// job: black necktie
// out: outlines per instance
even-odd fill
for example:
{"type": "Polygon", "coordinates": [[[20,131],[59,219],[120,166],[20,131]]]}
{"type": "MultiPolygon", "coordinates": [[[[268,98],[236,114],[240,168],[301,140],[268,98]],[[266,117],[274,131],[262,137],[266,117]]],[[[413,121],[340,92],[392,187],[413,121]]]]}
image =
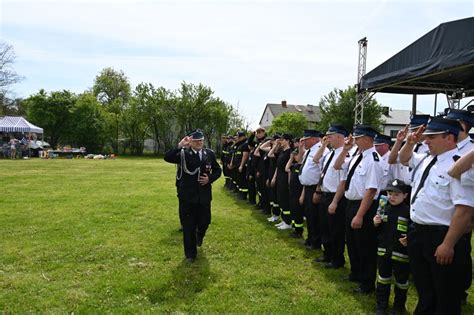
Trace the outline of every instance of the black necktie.
{"type": "Polygon", "coordinates": [[[414,195],[411,201],[411,205],[412,204],[414,203],[419,192],[424,185],[425,182],[430,170],[436,162],[437,160],[437,156],[435,156],[425,169],[422,175],[420,182],[414,195]]]}
{"type": "Polygon", "coordinates": [[[362,159],[362,152],[357,159],[353,166],[349,171],[345,184],[345,190],[346,192],[349,188],[350,182],[352,177],[354,173],[356,168],[361,161],[362,159]]]}
{"type": "Polygon", "coordinates": [[[310,152],[310,150],[308,150],[305,155],[305,157],[302,164],[300,166],[300,174],[305,164],[310,152]]]}
{"type": "Polygon", "coordinates": [[[417,143],[414,149],[414,152],[417,153],[419,149],[422,145],[422,143],[417,143]]]}
{"type": "Polygon", "coordinates": [[[319,185],[322,185],[323,181],[323,180],[331,162],[334,156],[335,152],[335,150],[332,150],[332,151],[326,164],[325,165],[321,174],[321,179],[320,177],[319,185]]]}

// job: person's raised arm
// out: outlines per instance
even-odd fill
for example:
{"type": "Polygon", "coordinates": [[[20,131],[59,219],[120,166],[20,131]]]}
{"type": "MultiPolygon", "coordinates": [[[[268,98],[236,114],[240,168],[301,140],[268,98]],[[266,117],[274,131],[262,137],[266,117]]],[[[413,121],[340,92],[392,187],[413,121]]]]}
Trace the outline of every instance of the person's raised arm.
{"type": "Polygon", "coordinates": [[[413,133],[408,134],[406,143],[404,144],[399,153],[399,155],[400,163],[406,166],[408,166],[408,165],[413,154],[413,150],[415,145],[420,141],[422,137],[422,133],[424,132],[426,126],[422,126],[419,128],[413,133]]]}
{"type": "Polygon", "coordinates": [[[408,125],[406,125],[404,129],[399,130],[397,134],[396,140],[389,154],[388,160],[388,164],[396,164],[397,162],[399,152],[401,148],[402,144],[405,139],[408,132],[408,125]]]}
{"type": "Polygon", "coordinates": [[[351,134],[350,134],[345,141],[341,153],[337,156],[333,166],[336,170],[341,170],[344,163],[346,156],[347,158],[348,153],[353,146],[353,139],[351,134]]]}
{"type": "Polygon", "coordinates": [[[321,141],[321,145],[317,151],[316,152],[313,158],[314,163],[318,164],[326,149],[328,145],[328,140],[326,136],[324,137],[323,137],[321,141]]]}
{"type": "Polygon", "coordinates": [[[462,176],[460,175],[465,172],[471,168],[474,164],[474,150],[471,150],[470,152],[463,156],[458,160],[454,163],[448,172],[449,175],[458,179],[462,176]]]}

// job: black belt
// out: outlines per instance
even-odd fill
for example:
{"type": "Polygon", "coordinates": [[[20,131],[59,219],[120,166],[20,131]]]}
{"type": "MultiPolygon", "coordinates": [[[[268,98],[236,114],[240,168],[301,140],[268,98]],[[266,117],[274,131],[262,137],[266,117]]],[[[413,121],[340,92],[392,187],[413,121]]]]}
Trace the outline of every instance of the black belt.
{"type": "Polygon", "coordinates": [[[415,230],[422,231],[448,231],[449,227],[448,226],[440,225],[426,225],[415,223],[413,223],[415,230]]]}
{"type": "Polygon", "coordinates": [[[328,197],[326,196],[331,196],[335,195],[335,191],[334,193],[330,192],[323,192],[321,193],[322,195],[328,197]]]}
{"type": "Polygon", "coordinates": [[[347,204],[350,205],[356,204],[360,204],[362,200],[347,200],[347,204]]]}
{"type": "Polygon", "coordinates": [[[316,185],[304,185],[305,187],[312,188],[318,186],[316,185]]]}

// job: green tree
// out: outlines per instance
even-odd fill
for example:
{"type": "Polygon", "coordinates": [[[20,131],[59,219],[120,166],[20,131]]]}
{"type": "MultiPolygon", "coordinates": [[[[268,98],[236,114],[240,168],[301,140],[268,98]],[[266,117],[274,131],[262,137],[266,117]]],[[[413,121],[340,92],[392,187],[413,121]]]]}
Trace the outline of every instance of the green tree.
{"type": "MultiPolygon", "coordinates": [[[[342,125],[349,130],[353,129],[355,117],[356,91],[355,87],[349,86],[347,89],[343,90],[336,88],[327,95],[322,97],[319,103],[321,111],[321,120],[318,127],[319,127],[321,131],[326,131],[331,123],[337,123],[342,125]]],[[[381,117],[383,112],[382,106],[372,97],[367,99],[364,105],[364,124],[370,125],[376,129],[380,130],[383,122],[381,117]]]]}
{"type": "Polygon", "coordinates": [[[163,145],[165,150],[169,149],[174,146],[177,135],[175,131],[177,123],[174,113],[171,109],[174,105],[176,101],[173,93],[163,87],[156,88],[151,84],[141,83],[136,88],[134,93],[136,100],[143,108],[148,127],[149,132],[148,136],[151,136],[157,145],[155,146],[154,151],[155,154],[159,153],[160,145],[163,145]]]}
{"type": "Polygon", "coordinates": [[[54,147],[61,142],[62,138],[68,133],[72,119],[71,113],[77,99],[75,95],[69,91],[65,90],[61,91],[53,91],[48,95],[42,88],[38,93],[24,100],[27,107],[28,118],[32,123],[42,127],[44,130],[44,137],[49,140],[50,144],[54,147]]]}
{"type": "Polygon", "coordinates": [[[104,105],[108,112],[114,114],[115,122],[115,126],[114,139],[112,139],[112,145],[115,152],[118,153],[119,147],[118,148],[120,132],[120,122],[121,116],[128,103],[131,93],[131,88],[128,80],[123,71],[117,71],[111,68],[104,68],[96,78],[92,89],[94,94],[99,102],[104,105]]]}
{"type": "Polygon", "coordinates": [[[308,123],[305,116],[301,113],[297,112],[285,112],[273,119],[272,124],[268,131],[269,134],[277,133],[287,133],[291,134],[296,137],[300,137],[303,135],[304,129],[308,128],[308,123]]]}
{"type": "Polygon", "coordinates": [[[149,126],[146,111],[146,107],[143,98],[143,93],[142,89],[143,85],[139,85],[134,92],[134,95],[131,97],[127,107],[123,112],[122,123],[121,123],[124,136],[125,136],[131,155],[143,155],[144,142],[149,126]]]}
{"type": "Polygon", "coordinates": [[[111,136],[111,131],[108,127],[111,116],[98,102],[93,93],[89,92],[84,93],[79,95],[74,105],[71,109],[71,118],[68,129],[66,130],[65,137],[67,138],[66,142],[76,147],[84,146],[87,150],[87,152],[94,153],[102,152],[105,141],[111,136]]]}

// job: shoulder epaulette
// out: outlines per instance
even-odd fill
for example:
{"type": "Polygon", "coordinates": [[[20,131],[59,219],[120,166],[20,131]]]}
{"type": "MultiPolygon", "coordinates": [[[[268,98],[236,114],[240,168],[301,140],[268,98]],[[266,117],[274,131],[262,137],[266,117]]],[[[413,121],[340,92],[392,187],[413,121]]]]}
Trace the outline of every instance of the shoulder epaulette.
{"type": "Polygon", "coordinates": [[[471,139],[470,142],[473,143],[474,143],[474,139],[471,139]]]}
{"type": "Polygon", "coordinates": [[[452,157],[454,161],[456,161],[461,157],[459,155],[455,155],[452,157]]]}
{"type": "Polygon", "coordinates": [[[379,161],[379,157],[377,152],[373,152],[373,157],[375,162],[376,160],[378,162],[379,161]]]}

